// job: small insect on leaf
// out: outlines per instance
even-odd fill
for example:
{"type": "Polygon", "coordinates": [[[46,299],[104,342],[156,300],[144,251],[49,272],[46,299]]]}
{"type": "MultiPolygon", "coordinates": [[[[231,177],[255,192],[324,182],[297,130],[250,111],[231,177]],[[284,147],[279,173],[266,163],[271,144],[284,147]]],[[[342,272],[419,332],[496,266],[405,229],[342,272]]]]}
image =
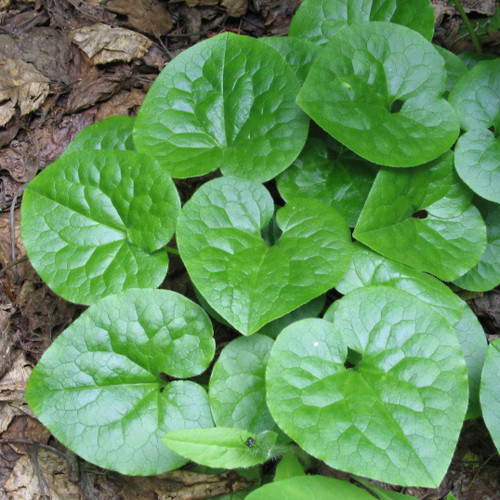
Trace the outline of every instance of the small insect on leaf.
{"type": "Polygon", "coordinates": [[[247,447],[252,448],[253,448],[256,443],[256,440],[254,438],[250,437],[249,436],[245,443],[247,447]]]}

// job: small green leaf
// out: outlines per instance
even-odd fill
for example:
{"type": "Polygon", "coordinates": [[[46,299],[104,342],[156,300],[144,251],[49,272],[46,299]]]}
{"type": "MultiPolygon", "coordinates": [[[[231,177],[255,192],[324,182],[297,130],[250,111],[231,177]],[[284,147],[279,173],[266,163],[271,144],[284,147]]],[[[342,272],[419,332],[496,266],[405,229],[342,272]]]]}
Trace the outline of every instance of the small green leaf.
{"type": "Polygon", "coordinates": [[[374,163],[396,167],[410,167],[430,161],[449,150],[459,135],[459,125],[453,108],[442,96],[446,88],[446,72],[443,58],[437,53],[432,44],[420,35],[406,27],[384,22],[374,22],[349,26],[338,33],[323,49],[315,61],[297,98],[297,102],[319,125],[336,139],[360,156],[374,163]]]}
{"type": "Polygon", "coordinates": [[[199,176],[220,168],[224,175],[235,175],[262,182],[272,179],[294,161],[305,143],[310,121],[295,103],[300,81],[276,50],[252,38],[226,33],[199,43],[183,52],[168,64],[156,80],[147,95],[137,117],[134,130],[134,140],[137,150],[154,155],[173,177],[199,176]]]}
{"type": "Polygon", "coordinates": [[[250,493],[245,500],[337,500],[341,499],[356,500],[372,500],[375,498],[366,491],[361,489],[346,481],[315,475],[317,476],[305,476],[295,477],[267,484],[250,493]]]}
{"type": "Polygon", "coordinates": [[[464,62],[456,55],[448,50],[438,45],[434,45],[434,47],[443,58],[445,62],[445,66],[447,74],[447,86],[446,88],[448,92],[452,89],[461,77],[465,75],[468,71],[468,69],[464,62]]]}
{"type": "Polygon", "coordinates": [[[250,467],[254,465],[261,464],[271,458],[270,451],[277,435],[271,431],[258,435],[245,430],[231,428],[215,427],[217,428],[194,429],[174,431],[163,436],[162,440],[168,447],[186,458],[202,465],[232,469],[242,467],[250,467]]]}
{"type": "Polygon", "coordinates": [[[290,324],[301,319],[318,317],[324,307],[326,299],[326,295],[322,295],[301,306],[287,314],[268,323],[257,332],[275,339],[284,328],[290,324]]]}
{"type": "Polygon", "coordinates": [[[335,468],[393,484],[438,487],[453,455],[467,407],[467,378],[464,358],[456,336],[446,320],[421,301],[406,292],[387,287],[375,286],[355,290],[336,302],[333,324],[325,320],[309,319],[294,323],[281,332],[271,350],[266,376],[268,407],[281,429],[309,453],[335,468]],[[355,365],[347,364],[348,350],[360,359],[355,365]]]}
{"type": "Polygon", "coordinates": [[[81,304],[92,304],[104,296],[130,288],[146,288],[159,286],[164,279],[168,266],[167,252],[159,251],[173,236],[177,217],[180,210],[180,200],[171,178],[151,157],[129,151],[78,151],[63,157],[47,168],[29,183],[24,193],[21,216],[22,237],[32,265],[52,290],[66,299],[81,304]]]}
{"type": "Polygon", "coordinates": [[[261,184],[236,178],[224,177],[205,183],[184,206],[178,221],[177,240],[182,259],[194,284],[211,306],[235,328],[245,335],[250,335],[267,323],[292,311],[335,286],[347,267],[351,256],[351,242],[350,233],[342,217],[334,210],[314,200],[295,200],[279,210],[275,219],[283,233],[276,245],[270,246],[263,240],[260,232],[272,217],[274,205],[270,194],[261,184]]]}
{"type": "Polygon", "coordinates": [[[187,461],[171,452],[160,441],[161,436],[171,430],[213,426],[207,393],[201,386],[192,382],[182,381],[167,382],[168,377],[191,377],[199,374],[207,368],[214,354],[215,346],[211,324],[205,312],[198,306],[181,295],[169,291],[135,289],[104,298],[86,311],[53,342],[33,371],[26,390],[26,398],[32,410],[57,439],[84,459],[102,467],[133,475],[148,475],[157,474],[180,467],[187,461]]]}
{"type": "Polygon", "coordinates": [[[453,157],[451,152],[428,164],[406,170],[381,169],[376,178],[353,234],[355,238],[386,257],[408,265],[417,270],[426,271],[445,281],[451,281],[462,275],[478,263],[486,247],[486,227],[478,210],[470,203],[472,196],[469,190],[463,186],[454,172],[452,161],[453,157]]]}
{"type": "Polygon", "coordinates": [[[484,365],[482,374],[480,390],[480,396],[483,418],[497,449],[500,453],[500,393],[498,385],[498,374],[500,370],[500,339],[495,339],[489,346],[488,351],[484,365]]]}
{"type": "Polygon", "coordinates": [[[343,216],[350,227],[354,227],[373,183],[376,174],[376,170],[373,165],[347,150],[335,152],[319,139],[311,137],[295,162],[277,178],[277,186],[280,194],[284,200],[289,201],[296,197],[303,197],[315,199],[337,210],[343,216]]]}
{"type": "Polygon", "coordinates": [[[324,44],[333,38],[339,31],[352,24],[367,21],[389,21],[406,26],[420,33],[426,38],[431,40],[434,30],[434,12],[430,0],[414,0],[410,2],[403,0],[304,0],[291,22],[289,35],[305,39],[318,44],[324,44]]]}
{"type": "Polygon", "coordinates": [[[279,52],[295,73],[301,84],[303,84],[313,62],[319,53],[320,49],[316,44],[299,38],[291,37],[262,37],[258,40],[272,47],[279,52]]]}
{"type": "Polygon", "coordinates": [[[305,476],[304,470],[297,457],[292,453],[286,453],[282,458],[278,464],[275,471],[274,481],[280,481],[299,476],[305,476]]]}
{"type": "Polygon", "coordinates": [[[105,119],[82,130],[70,143],[64,152],[63,156],[77,151],[98,150],[125,150],[136,151],[132,139],[132,134],[135,118],[120,116],[114,116],[105,119]]]}
{"type": "Polygon", "coordinates": [[[485,128],[467,132],[458,139],[455,149],[455,167],[461,179],[476,193],[481,197],[496,203],[500,203],[500,142],[490,130],[485,128]]]}
{"type": "Polygon", "coordinates": [[[257,433],[269,430],[277,431],[276,425],[269,412],[266,405],[265,374],[268,356],[274,341],[263,335],[255,334],[250,337],[239,337],[228,344],[222,351],[213,368],[209,386],[209,398],[215,423],[219,427],[233,427],[257,433]]]}
{"type": "MultiPolygon", "coordinates": [[[[480,416],[481,412],[479,404],[479,385],[481,373],[487,349],[486,338],[482,327],[474,313],[470,310],[469,306],[440,281],[430,275],[417,271],[405,265],[386,258],[355,242],[353,257],[345,275],[336,287],[342,294],[346,294],[353,290],[366,286],[375,285],[390,286],[407,292],[417,297],[445,318],[454,330],[462,348],[467,367],[469,383],[469,406],[466,418],[474,418],[480,416]]],[[[323,318],[333,322],[334,308],[332,306],[323,318]]]]}
{"type": "Polygon", "coordinates": [[[494,288],[500,284],[500,205],[476,198],[474,202],[480,211],[486,224],[487,234],[487,244],[486,249],[481,259],[478,264],[463,276],[454,281],[454,284],[466,290],[475,291],[488,291],[494,288]]]}
{"type": "Polygon", "coordinates": [[[449,100],[455,109],[462,129],[468,131],[478,129],[487,129],[493,126],[498,129],[500,117],[500,59],[496,58],[493,60],[480,62],[461,78],[450,93],[449,100]]]}

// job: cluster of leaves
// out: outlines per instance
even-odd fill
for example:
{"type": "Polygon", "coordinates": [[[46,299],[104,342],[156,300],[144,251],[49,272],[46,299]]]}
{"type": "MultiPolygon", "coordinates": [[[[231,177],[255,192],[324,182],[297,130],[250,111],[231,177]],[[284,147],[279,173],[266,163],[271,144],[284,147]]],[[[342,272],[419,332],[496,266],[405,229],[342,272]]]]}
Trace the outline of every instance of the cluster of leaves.
{"type": "MultiPolygon", "coordinates": [[[[310,455],[344,471],[399,485],[437,486],[448,468],[464,418],[483,417],[500,447],[500,399],[494,378],[500,364],[500,345],[487,346],[483,330],[471,310],[442,280],[467,290],[486,291],[500,284],[500,146],[496,135],[500,126],[500,59],[481,62],[470,69],[456,56],[431,44],[434,15],[430,1],[304,0],[292,23],[289,37],[258,40],[226,33],[201,42],[176,57],[156,79],[136,118],[113,117],[86,129],[75,138],[62,157],[28,184],[22,206],[22,234],[31,263],[49,286],[67,300],[92,306],[55,340],[32,374],[25,394],[34,412],[61,442],[92,463],[127,474],[152,475],[177,468],[191,460],[208,467],[251,468],[283,454],[274,481],[247,498],[286,498],[286,490],[326,498],[343,491],[350,498],[373,498],[353,485],[326,478],[306,476],[296,458],[310,455]],[[169,252],[179,252],[203,307],[174,292],[157,289],[166,277],[169,252]],[[182,207],[173,178],[198,177],[218,169],[223,175],[204,183],[182,207]],[[207,313],[242,334],[225,346],[209,372],[215,352],[212,324],[207,313]],[[324,311],[325,293],[334,288],[343,296],[324,311]],[[263,185],[273,179],[284,204],[263,185]],[[166,246],[175,234],[178,250],[166,246]]],[[[379,498],[404,498],[373,488],[379,498]]]]}

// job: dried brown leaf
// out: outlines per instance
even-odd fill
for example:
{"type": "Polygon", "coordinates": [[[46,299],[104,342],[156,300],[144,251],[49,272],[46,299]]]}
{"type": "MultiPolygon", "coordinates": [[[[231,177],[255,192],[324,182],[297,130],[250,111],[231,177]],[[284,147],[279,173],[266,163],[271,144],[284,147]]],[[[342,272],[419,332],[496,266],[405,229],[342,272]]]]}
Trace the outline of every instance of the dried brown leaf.
{"type": "Polygon", "coordinates": [[[104,64],[119,61],[130,62],[131,60],[141,58],[147,51],[152,43],[149,39],[138,33],[121,28],[113,28],[107,25],[100,23],[70,31],[69,36],[72,42],[76,44],[92,60],[94,64],[104,64]]]}
{"type": "Polygon", "coordinates": [[[248,0],[222,0],[221,5],[226,8],[229,16],[234,17],[240,17],[246,14],[248,7],[248,0]]]}
{"type": "Polygon", "coordinates": [[[172,20],[171,15],[162,3],[157,0],[112,0],[106,4],[105,8],[114,13],[127,16],[127,25],[144,33],[158,37],[163,35],[172,29],[172,20]]]}
{"type": "Polygon", "coordinates": [[[12,107],[18,105],[22,116],[36,110],[42,105],[49,93],[49,79],[35,68],[32,64],[19,60],[6,58],[0,65],[0,102],[7,101],[0,108],[0,126],[4,126],[8,120],[4,121],[7,117],[11,118],[14,115],[11,113],[12,107]]]}

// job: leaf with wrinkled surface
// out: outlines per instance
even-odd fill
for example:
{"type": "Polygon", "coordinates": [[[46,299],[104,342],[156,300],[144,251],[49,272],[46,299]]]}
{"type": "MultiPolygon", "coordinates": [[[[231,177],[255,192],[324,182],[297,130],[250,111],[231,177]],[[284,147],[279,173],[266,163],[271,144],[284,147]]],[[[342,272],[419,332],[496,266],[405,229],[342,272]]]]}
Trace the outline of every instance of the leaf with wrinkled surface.
{"type": "Polygon", "coordinates": [[[467,290],[481,292],[491,290],[500,284],[500,205],[476,197],[474,203],[480,211],[486,224],[487,234],[487,244],[486,249],[481,259],[478,264],[464,275],[453,282],[458,286],[467,290]]]}
{"type": "Polygon", "coordinates": [[[314,200],[300,199],[288,204],[277,212],[276,221],[283,233],[276,245],[270,246],[263,240],[260,232],[273,215],[274,205],[271,195],[260,183],[237,178],[223,177],[205,183],[183,207],[177,226],[177,242],[181,257],[194,284],[210,305],[235,328],[245,335],[250,335],[267,323],[286,314],[332,288],[345,272],[351,256],[351,242],[350,233],[344,220],[335,210],[314,200]]]}
{"type": "Polygon", "coordinates": [[[325,46],[315,61],[297,98],[297,102],[311,117],[319,125],[336,139],[360,156],[374,163],[395,167],[411,167],[431,161],[451,148],[459,134],[459,125],[453,108],[442,96],[446,89],[447,76],[443,58],[437,53],[432,44],[420,35],[406,27],[385,22],[373,22],[351,26],[342,30],[325,46]]]}
{"type": "Polygon", "coordinates": [[[432,39],[434,28],[434,12],[430,0],[414,0],[410,2],[402,0],[304,0],[292,20],[289,35],[302,38],[318,44],[325,44],[335,36],[339,31],[352,24],[368,21],[387,21],[406,26],[418,32],[428,39],[432,39]]]}
{"type": "Polygon", "coordinates": [[[317,319],[302,320],[287,327],[276,340],[269,357],[266,378],[269,410],[282,430],[299,444],[304,450],[335,468],[393,484],[437,487],[445,474],[454,452],[467,407],[467,378],[465,362],[456,336],[446,320],[421,301],[406,292],[387,287],[375,286],[355,290],[335,303],[333,322],[317,319]]]}
{"type": "Polygon", "coordinates": [[[497,450],[500,452],[500,392],[498,386],[498,375],[500,368],[500,339],[495,339],[489,346],[483,369],[481,382],[480,397],[484,421],[490,433],[497,450]]]}
{"type": "Polygon", "coordinates": [[[104,296],[130,288],[154,288],[162,283],[169,265],[166,251],[159,250],[172,238],[181,202],[171,178],[151,157],[129,151],[78,151],[63,157],[40,173],[26,188],[22,202],[21,225],[23,240],[32,265],[51,289],[66,299],[81,304],[92,304],[104,296]]]}
{"type": "Polygon", "coordinates": [[[234,468],[249,467],[263,463],[271,458],[270,451],[277,436],[274,432],[267,432],[259,434],[255,434],[245,430],[233,428],[217,427],[213,428],[182,430],[170,432],[162,437],[162,441],[175,452],[199,464],[214,467],[234,468]]]}
{"type": "Polygon", "coordinates": [[[35,368],[26,389],[26,398],[34,413],[59,441],[86,460],[102,467],[133,475],[148,475],[157,474],[180,467],[186,460],[169,451],[159,440],[168,431],[187,428],[208,427],[213,425],[207,394],[201,386],[192,382],[179,380],[168,383],[167,377],[191,377],[199,374],[207,368],[214,354],[215,346],[212,327],[207,315],[200,307],[179,294],[163,290],[140,290],[136,289],[107,297],[87,310],[55,340],[35,368]]]}
{"type": "Polygon", "coordinates": [[[63,156],[77,151],[100,150],[125,150],[136,151],[132,139],[132,134],[135,118],[122,116],[114,116],[105,119],[82,130],[70,143],[65,150],[63,156]]]}
{"type": "Polygon", "coordinates": [[[300,88],[297,77],[276,50],[254,39],[226,33],[199,43],[183,52],[168,64],[156,80],[147,95],[137,117],[134,132],[134,140],[137,150],[154,155],[173,177],[189,177],[202,175],[219,168],[224,175],[233,175],[263,182],[271,179],[289,166],[295,159],[304,145],[308,130],[309,120],[294,101],[300,88]]]}
{"type": "Polygon", "coordinates": [[[356,239],[388,258],[405,264],[417,270],[426,271],[445,281],[451,281],[462,275],[478,263],[486,247],[486,227],[478,210],[470,203],[472,196],[469,190],[462,185],[454,172],[452,161],[453,157],[451,152],[426,165],[404,170],[383,169],[378,173],[353,234],[356,239]]]}
{"type": "MultiPolygon", "coordinates": [[[[390,260],[358,243],[353,243],[354,253],[347,271],[335,288],[344,295],[356,289],[372,285],[390,286],[407,292],[417,297],[445,318],[452,327],[456,334],[462,348],[467,367],[469,384],[469,405],[466,418],[475,418],[481,415],[481,411],[479,403],[479,386],[482,368],[487,349],[486,338],[482,327],[474,313],[470,310],[469,306],[440,281],[429,275],[415,270],[403,264],[390,260]]],[[[323,319],[333,320],[334,309],[330,308],[323,319]]]]}
{"type": "Polygon", "coordinates": [[[273,343],[272,339],[263,335],[255,334],[250,337],[239,337],[228,344],[222,351],[212,370],[209,387],[209,393],[210,403],[215,422],[218,427],[231,427],[248,430],[254,433],[258,433],[268,430],[277,431],[276,425],[269,412],[266,405],[265,374],[267,359],[273,343]]]}
{"type": "Polygon", "coordinates": [[[336,152],[331,150],[322,140],[311,137],[295,162],[277,178],[278,191],[285,201],[291,201],[295,196],[315,199],[339,211],[350,227],[354,227],[367,197],[376,175],[375,166],[366,161],[347,150],[336,152]]]}

